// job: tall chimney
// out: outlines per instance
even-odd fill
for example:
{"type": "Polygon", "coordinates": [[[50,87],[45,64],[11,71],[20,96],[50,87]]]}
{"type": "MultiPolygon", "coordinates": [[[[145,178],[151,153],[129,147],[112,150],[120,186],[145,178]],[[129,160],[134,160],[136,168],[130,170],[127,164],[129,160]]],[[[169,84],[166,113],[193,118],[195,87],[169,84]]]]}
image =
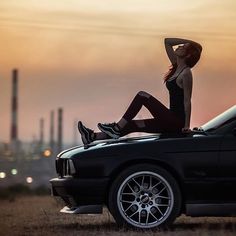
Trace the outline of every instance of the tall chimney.
{"type": "Polygon", "coordinates": [[[50,138],[49,144],[52,151],[54,148],[55,143],[54,138],[54,111],[51,111],[50,116],[50,136],[49,134],[50,138]]]}
{"type": "Polygon", "coordinates": [[[44,120],[42,117],[40,120],[40,140],[39,138],[40,142],[41,147],[44,143],[44,120]]]}
{"type": "Polygon", "coordinates": [[[13,70],[12,79],[12,95],[11,112],[12,116],[11,117],[11,132],[10,136],[11,140],[12,143],[17,141],[18,139],[18,70],[16,69],[13,70]]]}
{"type": "Polygon", "coordinates": [[[58,110],[58,145],[57,143],[58,147],[58,152],[62,151],[63,147],[63,139],[62,135],[64,134],[62,134],[63,130],[61,129],[63,129],[62,125],[63,121],[63,110],[64,109],[60,108],[58,110]]]}

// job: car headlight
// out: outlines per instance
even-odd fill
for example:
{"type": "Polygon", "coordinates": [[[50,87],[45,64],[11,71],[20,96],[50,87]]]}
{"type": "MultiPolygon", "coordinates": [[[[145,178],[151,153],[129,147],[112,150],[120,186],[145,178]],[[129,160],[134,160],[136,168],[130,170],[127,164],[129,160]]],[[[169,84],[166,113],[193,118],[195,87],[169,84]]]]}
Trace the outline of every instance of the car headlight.
{"type": "Polygon", "coordinates": [[[67,172],[67,174],[71,175],[76,174],[76,169],[75,169],[73,161],[70,159],[68,161],[67,169],[68,167],[67,172]]]}

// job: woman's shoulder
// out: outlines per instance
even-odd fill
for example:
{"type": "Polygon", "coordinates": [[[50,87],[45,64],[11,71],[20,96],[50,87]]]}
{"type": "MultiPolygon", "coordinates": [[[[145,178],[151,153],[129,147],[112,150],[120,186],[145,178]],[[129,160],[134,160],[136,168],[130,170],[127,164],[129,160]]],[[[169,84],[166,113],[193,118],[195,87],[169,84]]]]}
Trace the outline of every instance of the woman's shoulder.
{"type": "Polygon", "coordinates": [[[181,82],[182,84],[185,80],[185,82],[190,81],[192,81],[193,78],[191,68],[188,67],[184,69],[184,70],[179,77],[180,84],[181,82]]]}

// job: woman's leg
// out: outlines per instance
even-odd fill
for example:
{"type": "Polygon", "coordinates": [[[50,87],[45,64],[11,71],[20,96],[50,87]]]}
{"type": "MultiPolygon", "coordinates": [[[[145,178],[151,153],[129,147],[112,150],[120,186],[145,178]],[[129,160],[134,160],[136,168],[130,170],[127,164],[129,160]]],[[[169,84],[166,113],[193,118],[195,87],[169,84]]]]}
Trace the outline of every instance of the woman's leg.
{"type": "Polygon", "coordinates": [[[94,137],[94,142],[96,140],[100,140],[111,139],[111,137],[103,132],[95,132],[97,133],[93,133],[95,134],[94,137]]]}
{"type": "MultiPolygon", "coordinates": [[[[164,118],[166,119],[160,119],[154,118],[152,119],[134,120],[129,121],[126,126],[122,129],[121,130],[121,136],[124,136],[130,133],[135,132],[157,133],[170,132],[180,132],[184,124],[184,122],[174,117],[172,113],[168,113],[170,114],[164,118]]],[[[112,138],[108,135],[102,132],[97,132],[99,133],[95,133],[95,140],[100,140],[108,139],[112,138]]]]}
{"type": "Polygon", "coordinates": [[[169,116],[165,118],[167,119],[157,119],[155,118],[151,119],[137,120],[133,120],[128,123],[121,131],[121,136],[124,136],[130,133],[135,132],[157,133],[172,132],[180,132],[184,124],[184,122],[178,119],[175,119],[175,117],[169,117],[169,116]]]}
{"type": "MultiPolygon", "coordinates": [[[[142,132],[142,130],[145,126],[144,120],[138,120],[136,121],[131,121],[131,123],[128,127],[128,129],[126,129],[124,133],[122,131],[122,136],[126,136],[125,135],[130,133],[133,132],[142,132]],[[135,131],[132,131],[133,130],[135,131]]],[[[111,137],[105,133],[103,132],[96,132],[94,136],[94,140],[98,140],[111,139],[111,137]]]]}
{"type": "MultiPolygon", "coordinates": [[[[158,128],[158,133],[160,128],[161,129],[163,130],[160,132],[168,132],[168,125],[170,125],[170,123],[176,122],[175,120],[179,121],[179,120],[171,111],[155,98],[151,95],[143,91],[140,91],[135,97],[131,103],[127,110],[119,122],[117,123],[106,124],[98,123],[98,127],[100,130],[108,135],[113,138],[118,138],[122,136],[123,129],[126,129],[126,125],[127,126],[133,127],[133,123],[131,122],[140,110],[143,105],[148,109],[154,118],[156,125],[158,128]]],[[[151,127],[155,128],[155,125],[148,125],[151,127]]],[[[136,131],[132,131],[135,132],[143,132],[138,130],[136,131]]],[[[157,132],[154,128],[154,130],[150,132],[157,132]]],[[[175,126],[172,127],[175,128],[175,126]]],[[[145,129],[144,132],[146,132],[145,129]]]]}
{"type": "Polygon", "coordinates": [[[124,128],[137,114],[139,112],[143,105],[148,109],[154,118],[158,118],[162,119],[169,113],[169,109],[166,107],[160,102],[158,100],[148,93],[143,91],[139,91],[131,103],[123,116],[117,124],[120,129],[124,128]]]}

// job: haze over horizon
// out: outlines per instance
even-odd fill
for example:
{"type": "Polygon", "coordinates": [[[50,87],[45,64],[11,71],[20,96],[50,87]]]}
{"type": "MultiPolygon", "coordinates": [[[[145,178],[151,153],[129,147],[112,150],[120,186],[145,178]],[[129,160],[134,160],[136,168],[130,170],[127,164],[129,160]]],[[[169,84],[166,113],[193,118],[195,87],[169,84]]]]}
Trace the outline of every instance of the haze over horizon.
{"type": "MultiPolygon", "coordinates": [[[[191,127],[199,126],[223,111],[235,104],[236,68],[234,64],[236,60],[236,2],[232,0],[221,1],[217,0],[201,0],[197,1],[177,0],[168,1],[164,0],[128,0],[124,2],[113,0],[95,0],[91,1],[61,0],[54,1],[40,0],[1,0],[0,5],[0,90],[0,141],[9,141],[10,130],[11,78],[12,69],[19,68],[19,139],[24,140],[30,140],[39,133],[39,121],[41,117],[45,118],[45,136],[48,140],[50,111],[60,107],[64,107],[64,142],[72,142],[75,120],[82,120],[88,127],[97,130],[96,126],[97,122],[110,122],[117,121],[122,115],[137,92],[141,90],[147,91],[169,107],[168,93],[162,79],[170,64],[165,52],[163,41],[165,37],[178,37],[192,39],[203,45],[203,51],[201,61],[193,68],[194,84],[192,102],[192,110],[191,127]]],[[[143,109],[142,118],[150,117],[147,111],[143,109]]]]}

